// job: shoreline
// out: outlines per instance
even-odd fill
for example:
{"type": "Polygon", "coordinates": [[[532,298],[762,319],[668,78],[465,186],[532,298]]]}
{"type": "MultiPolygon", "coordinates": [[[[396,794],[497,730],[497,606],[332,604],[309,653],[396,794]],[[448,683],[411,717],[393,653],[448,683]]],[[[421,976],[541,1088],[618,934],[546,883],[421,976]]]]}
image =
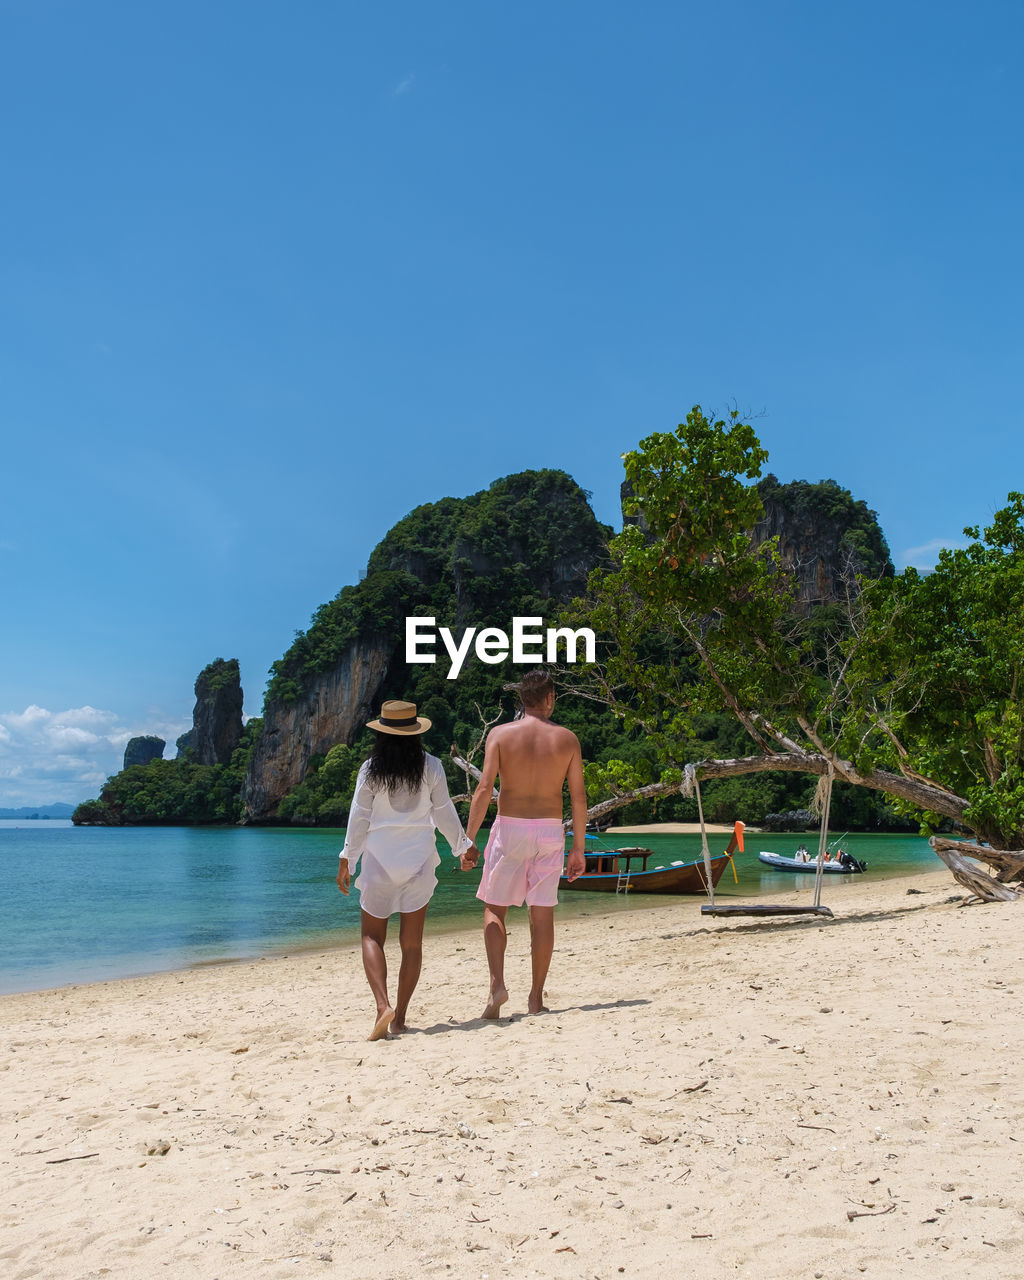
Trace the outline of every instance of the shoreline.
{"type": "MultiPolygon", "coordinates": [[[[359,919],[323,931],[236,953],[197,958],[187,962],[149,967],[140,959],[140,967],[127,966],[121,972],[0,991],[0,1002],[13,997],[84,988],[219,967],[282,959],[294,956],[331,952],[359,944],[359,919]]],[[[581,893],[561,890],[556,918],[623,916],[636,912],[693,908],[695,915],[706,899],[700,894],[674,895],[581,893]]],[[[799,887],[791,887],[788,883],[755,892],[734,888],[725,876],[716,890],[716,897],[724,902],[744,901],[755,896],[777,902],[805,900],[813,873],[813,866],[806,877],[798,876],[799,887]]],[[[443,936],[460,933],[479,934],[482,926],[473,898],[474,915],[427,915],[426,935],[443,936]]],[[[621,834],[699,834],[699,824],[651,824],[632,828],[614,829],[621,834]]],[[[931,867],[872,876],[870,884],[880,884],[893,880],[911,880],[934,873],[931,867]]],[[[840,888],[845,891],[857,885],[855,877],[838,886],[826,879],[823,893],[840,888]]],[[[709,826],[708,834],[732,834],[733,827],[721,826],[721,831],[709,826]]],[[[394,921],[390,933],[397,936],[394,921]]],[[[957,887],[950,876],[951,891],[957,887]]]]}
{"type": "Polygon", "coordinates": [[[109,1269],[132,1280],[171,1264],[176,1277],[374,1276],[547,1277],[741,1274],[774,1280],[806,1275],[1001,1279],[1024,1271],[1017,1136],[1024,1112],[1012,1088],[1018,1055],[1012,1020],[1023,950],[1018,903],[957,907],[963,895],[941,870],[847,887],[834,919],[710,920],[691,898],[621,913],[560,916],[544,1017],[523,1016],[529,981],[529,931],[524,912],[510,912],[507,1018],[482,1022],[486,974],[479,928],[429,935],[408,1035],[368,1045],[373,1009],[356,945],[2,997],[7,1029],[0,1155],[10,1193],[1,1212],[8,1272],[14,1279],[83,1280],[109,1269]]]}

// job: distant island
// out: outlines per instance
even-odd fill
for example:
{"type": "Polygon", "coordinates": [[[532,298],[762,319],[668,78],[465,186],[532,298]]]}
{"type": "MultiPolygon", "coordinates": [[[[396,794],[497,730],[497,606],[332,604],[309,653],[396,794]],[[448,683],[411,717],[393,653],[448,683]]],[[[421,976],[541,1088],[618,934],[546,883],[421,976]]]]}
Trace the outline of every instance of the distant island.
{"type": "Polygon", "coordinates": [[[51,820],[55,819],[66,820],[71,818],[76,806],[61,802],[39,806],[30,806],[18,808],[0,808],[0,819],[51,820]]]}

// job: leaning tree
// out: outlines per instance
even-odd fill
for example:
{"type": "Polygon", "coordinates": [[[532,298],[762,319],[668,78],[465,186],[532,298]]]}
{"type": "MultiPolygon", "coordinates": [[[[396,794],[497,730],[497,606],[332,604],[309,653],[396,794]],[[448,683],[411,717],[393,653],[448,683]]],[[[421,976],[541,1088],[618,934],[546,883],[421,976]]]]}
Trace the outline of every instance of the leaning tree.
{"type": "Polygon", "coordinates": [[[607,703],[631,726],[651,737],[665,763],[681,771],[644,790],[649,795],[685,788],[693,781],[773,769],[825,775],[887,794],[900,812],[917,812],[927,832],[947,821],[974,840],[932,837],[932,846],[960,882],[986,900],[1017,898],[1012,884],[1024,881],[1024,721],[1020,702],[1024,641],[1024,496],[1015,492],[984,532],[968,528],[969,547],[943,551],[932,574],[911,570],[876,580],[853,579],[833,633],[824,638],[793,610],[793,588],[772,539],[761,543],[751,535],[764,511],[755,485],[767,456],[751,426],[733,413],[728,420],[710,421],[697,406],[674,432],[651,434],[623,458],[636,520],[612,541],[613,568],[592,574],[588,599],[576,604],[606,644],[577,691],[607,703]],[[700,717],[726,710],[749,735],[751,753],[736,759],[692,759],[700,717]],[[990,875],[964,856],[990,864],[990,875]]]}

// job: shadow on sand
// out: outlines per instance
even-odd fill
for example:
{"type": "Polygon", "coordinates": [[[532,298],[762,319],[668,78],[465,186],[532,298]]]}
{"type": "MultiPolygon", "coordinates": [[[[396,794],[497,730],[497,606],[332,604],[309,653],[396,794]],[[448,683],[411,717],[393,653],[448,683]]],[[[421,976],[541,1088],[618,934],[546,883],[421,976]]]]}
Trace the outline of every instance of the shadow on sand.
{"type": "Polygon", "coordinates": [[[543,1014],[531,1015],[525,1012],[518,1012],[494,1019],[475,1018],[461,1022],[451,1021],[426,1027],[411,1027],[394,1039],[400,1039],[410,1035],[432,1035],[456,1032],[474,1031],[481,1028],[505,1025],[534,1018],[545,1018],[554,1015],[575,1012],[594,1012],[609,1011],[647,1005],[653,1002],[647,999],[620,999],[615,1001],[603,1003],[593,1003],[550,1008],[543,1014]]]}

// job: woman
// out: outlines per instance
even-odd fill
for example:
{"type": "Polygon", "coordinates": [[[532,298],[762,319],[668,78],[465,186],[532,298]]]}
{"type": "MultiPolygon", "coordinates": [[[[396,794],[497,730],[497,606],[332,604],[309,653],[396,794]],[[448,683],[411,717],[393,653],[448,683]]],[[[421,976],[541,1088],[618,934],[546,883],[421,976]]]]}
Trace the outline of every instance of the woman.
{"type": "Polygon", "coordinates": [[[427,907],[437,882],[435,870],[440,861],[435,844],[434,827],[439,828],[464,870],[476,865],[480,853],[467,837],[450,798],[441,760],[425,753],[420,736],[432,726],[429,718],[417,716],[416,706],[408,701],[385,701],[379,718],[367,724],[377,734],[371,754],[359,770],[337,877],[339,890],[348,895],[351,877],[361,857],[363,862],[356,884],[361,900],[362,956],[366,975],[378,1008],[370,1041],[406,1030],[406,1011],[420,974],[423,932],[427,907]],[[387,968],[384,950],[389,916],[400,913],[399,941],[402,955],[395,1006],[390,1005],[387,989],[387,968]]]}

